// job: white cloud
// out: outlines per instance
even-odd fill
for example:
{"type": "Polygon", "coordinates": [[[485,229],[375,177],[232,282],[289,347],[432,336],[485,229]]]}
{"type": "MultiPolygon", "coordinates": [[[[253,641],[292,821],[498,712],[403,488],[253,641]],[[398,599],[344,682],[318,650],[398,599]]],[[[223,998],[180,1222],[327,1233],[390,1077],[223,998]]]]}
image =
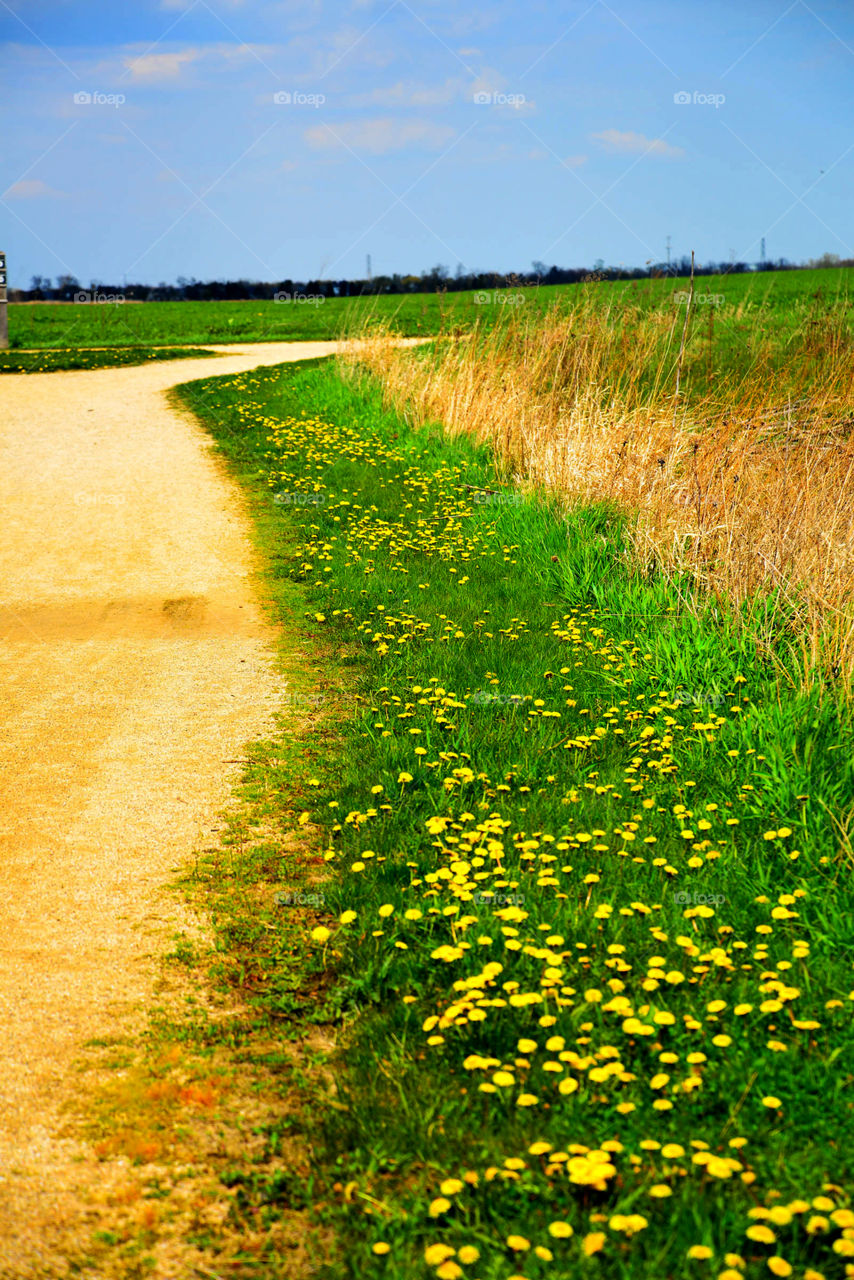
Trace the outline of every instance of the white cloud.
{"type": "Polygon", "coordinates": [[[563,159],[563,163],[566,167],[573,168],[580,167],[586,163],[588,158],[586,155],[577,154],[568,156],[563,159]]]}
{"type": "Polygon", "coordinates": [[[430,86],[402,80],[391,86],[375,89],[354,99],[353,105],[372,105],[409,107],[446,105],[463,96],[465,83],[459,78],[450,78],[442,84],[430,86]]]}
{"type": "Polygon", "coordinates": [[[686,155],[682,148],[672,146],[661,139],[649,139],[645,135],[631,131],[621,132],[614,128],[591,134],[592,139],[598,142],[609,152],[623,154],[648,154],[671,158],[678,158],[686,155]]]}
{"type": "Polygon", "coordinates": [[[215,46],[210,52],[218,55],[227,62],[255,59],[261,61],[275,57],[281,52],[281,46],[252,43],[241,43],[237,44],[223,44],[215,46]]]}
{"type": "Polygon", "coordinates": [[[346,63],[348,72],[360,67],[383,68],[396,60],[397,52],[393,47],[374,43],[373,39],[367,39],[365,27],[347,26],[334,31],[326,29],[302,38],[306,56],[305,74],[326,73],[346,63]]]}
{"type": "Polygon", "coordinates": [[[198,60],[202,52],[194,47],[178,51],[158,53],[145,53],[137,57],[132,55],[125,57],[124,64],[134,80],[152,82],[175,79],[180,75],[184,67],[198,60]]]}
{"type": "Polygon", "coordinates": [[[14,198],[25,199],[41,197],[59,197],[65,194],[52,188],[40,179],[22,179],[9,187],[3,194],[3,198],[14,198]]]}
{"type": "Polygon", "coordinates": [[[320,125],[305,130],[304,139],[314,148],[327,150],[347,146],[358,152],[363,151],[378,155],[410,147],[419,147],[431,150],[437,150],[448,144],[455,135],[455,129],[425,121],[412,120],[408,121],[388,117],[371,120],[336,124],[330,128],[320,125]]]}
{"type": "MultiPolygon", "coordinates": [[[[216,72],[228,71],[234,65],[247,64],[251,66],[259,63],[265,65],[280,55],[282,46],[253,43],[241,43],[236,41],[188,47],[171,51],[150,52],[142,45],[126,47],[122,55],[122,65],[133,81],[140,84],[178,81],[187,67],[196,64],[204,64],[204,68],[216,72]]],[[[106,75],[106,63],[103,70],[106,75]]]]}
{"type": "Polygon", "coordinates": [[[490,68],[484,68],[470,88],[471,95],[486,93],[494,93],[505,90],[507,83],[505,77],[495,70],[490,68]]]}

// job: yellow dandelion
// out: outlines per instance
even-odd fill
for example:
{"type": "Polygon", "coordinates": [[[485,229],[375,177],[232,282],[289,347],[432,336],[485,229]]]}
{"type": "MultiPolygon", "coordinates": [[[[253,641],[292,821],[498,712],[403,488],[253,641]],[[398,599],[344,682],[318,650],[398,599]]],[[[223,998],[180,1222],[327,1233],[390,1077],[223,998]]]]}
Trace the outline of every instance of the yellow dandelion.
{"type": "Polygon", "coordinates": [[[424,1259],[427,1264],[434,1267],[439,1265],[447,1259],[454,1256],[455,1250],[446,1244],[442,1243],[436,1243],[426,1247],[424,1253],[424,1259]]]}
{"type": "Polygon", "coordinates": [[[440,1184],[440,1190],[444,1196],[451,1196],[456,1194],[464,1188],[464,1184],[460,1179],[454,1178],[448,1178],[440,1184]]]}

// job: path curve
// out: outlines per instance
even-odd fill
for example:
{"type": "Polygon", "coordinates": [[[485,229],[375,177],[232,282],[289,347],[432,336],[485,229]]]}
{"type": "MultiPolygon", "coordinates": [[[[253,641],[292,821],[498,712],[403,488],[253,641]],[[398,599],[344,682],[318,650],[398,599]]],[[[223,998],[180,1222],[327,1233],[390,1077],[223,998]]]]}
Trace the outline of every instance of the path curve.
{"type": "Polygon", "coordinates": [[[212,347],[220,356],[112,369],[3,376],[0,382],[0,504],[5,528],[0,547],[0,1094],[0,1277],[51,1275],[49,1238],[73,1212],[64,1183],[77,1152],[61,1135],[59,1104],[68,1094],[71,1065],[86,1040],[110,1035],[138,1019],[152,993],[157,961],[182,923],[182,906],[164,888],[216,826],[245,743],[268,730],[280,691],[272,654],[272,634],[254,594],[252,553],[241,500],[196,421],[167,403],[166,390],[181,381],[332,353],[337,343],[313,342],[212,347]]]}

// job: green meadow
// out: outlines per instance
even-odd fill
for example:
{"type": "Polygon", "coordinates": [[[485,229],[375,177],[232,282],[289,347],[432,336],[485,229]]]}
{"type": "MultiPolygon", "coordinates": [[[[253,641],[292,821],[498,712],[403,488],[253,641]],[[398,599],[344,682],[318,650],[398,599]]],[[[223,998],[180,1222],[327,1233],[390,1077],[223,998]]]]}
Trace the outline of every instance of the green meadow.
{"type": "MultiPolygon", "coordinates": [[[[488,290],[309,301],[159,302],[114,304],[9,304],[11,345],[26,348],[257,342],[333,339],[378,328],[390,328],[404,336],[425,336],[469,330],[476,322],[490,327],[510,316],[535,318],[557,303],[572,308],[582,296],[592,295],[605,312],[613,315],[626,306],[673,316],[673,308],[686,305],[673,297],[687,292],[689,281],[668,279],[614,282],[593,279],[587,284],[527,287],[507,283],[488,290]]],[[[847,322],[852,272],[846,268],[698,277],[695,282],[696,310],[705,325],[704,339],[736,361],[749,354],[750,344],[771,342],[784,344],[803,329],[818,338],[829,314],[838,328],[840,311],[847,322]]]]}

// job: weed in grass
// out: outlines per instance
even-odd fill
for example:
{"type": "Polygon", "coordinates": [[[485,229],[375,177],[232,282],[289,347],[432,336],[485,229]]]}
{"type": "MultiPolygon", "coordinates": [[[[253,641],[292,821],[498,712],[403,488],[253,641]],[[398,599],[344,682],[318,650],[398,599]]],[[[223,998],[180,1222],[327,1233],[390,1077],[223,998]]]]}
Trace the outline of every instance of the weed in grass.
{"type": "Polygon", "coordinates": [[[567,504],[616,503],[625,511],[626,550],[652,574],[663,568],[676,589],[687,583],[726,597],[768,655],[788,644],[798,652],[802,680],[809,684],[819,670],[841,676],[847,686],[854,672],[854,415],[854,346],[847,295],[802,300],[785,312],[749,305],[745,296],[718,337],[714,355],[703,347],[702,325],[689,333],[687,311],[652,308],[642,295],[589,288],[556,302],[550,311],[527,309],[499,325],[476,327],[466,342],[441,342],[412,354],[379,339],[353,355],[381,374],[388,398],[414,423],[441,421],[452,436],[464,432],[492,445],[504,474],[551,491],[567,504]]]}
{"type": "Polygon", "coordinates": [[[39,373],[72,370],[83,370],[144,364],[153,360],[172,360],[205,357],[212,358],[217,354],[202,350],[179,348],[138,348],[126,347],[90,349],[74,347],[66,349],[57,349],[25,351],[16,350],[0,351],[0,373],[39,373]]]}
{"type": "Polygon", "coordinates": [[[325,910],[312,930],[318,964],[338,975],[333,1001],[346,1016],[346,1045],[336,1064],[337,1093],[315,1115],[315,1172],[344,1246],[334,1275],[542,1280],[595,1272],[608,1280],[687,1275],[843,1277],[853,1264],[852,966],[849,820],[854,755],[850,714],[831,684],[799,685],[796,662],[719,598],[631,562],[624,520],[608,506],[568,512],[536,491],[519,505],[475,503],[472,493],[501,488],[488,453],[467,441],[407,427],[370,386],[346,384],[328,363],[205,383],[210,428],[249,490],[278,578],[304,597],[304,636],[355,656],[359,708],[293,777],[315,848],[326,863],[325,910]],[[323,504],[274,504],[281,492],[325,495],[323,504]]]}

